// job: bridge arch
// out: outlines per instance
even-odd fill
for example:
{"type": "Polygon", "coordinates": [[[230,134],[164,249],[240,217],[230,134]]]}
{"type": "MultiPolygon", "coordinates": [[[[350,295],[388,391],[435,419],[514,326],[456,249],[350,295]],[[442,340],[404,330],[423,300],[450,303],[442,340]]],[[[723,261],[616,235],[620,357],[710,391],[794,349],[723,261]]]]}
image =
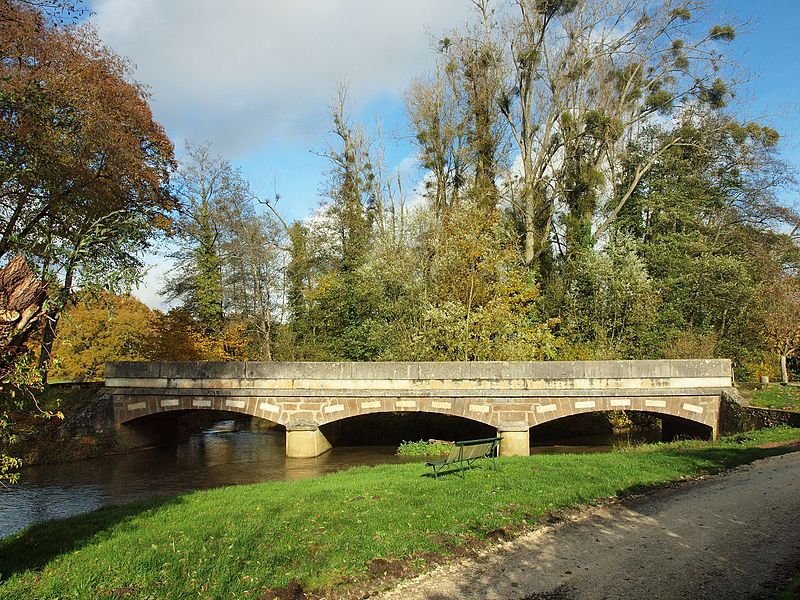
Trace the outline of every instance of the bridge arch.
{"type": "Polygon", "coordinates": [[[215,397],[188,395],[172,395],[168,396],[144,395],[139,395],[125,398],[123,402],[115,402],[115,423],[119,425],[133,423],[142,418],[160,414],[175,413],[180,413],[197,410],[240,414],[258,418],[271,422],[277,425],[286,425],[280,419],[279,415],[258,408],[256,399],[229,397],[215,397]]]}
{"type": "MultiPolygon", "coordinates": [[[[569,415],[549,420],[530,427],[529,434],[532,447],[551,439],[573,438],[576,445],[583,445],[580,440],[591,436],[619,434],[611,420],[600,416],[609,415],[609,411],[597,411],[569,415]]],[[[680,437],[686,438],[709,439],[713,436],[713,428],[706,424],[673,415],[651,411],[626,410],[627,415],[634,420],[629,434],[652,441],[671,441],[680,437]]]]}
{"type": "Polygon", "coordinates": [[[350,417],[341,418],[319,426],[321,432],[334,446],[343,445],[349,446],[370,445],[379,446],[398,445],[402,442],[433,439],[452,441],[491,437],[496,436],[496,427],[478,420],[442,412],[410,411],[379,412],[375,411],[350,417]]]}
{"type": "Polygon", "coordinates": [[[532,420],[531,427],[566,417],[582,414],[625,410],[680,418],[713,428],[717,426],[718,412],[718,399],[712,399],[702,396],[678,396],[656,395],[627,396],[616,395],[610,396],[548,398],[544,401],[533,404],[531,412],[532,420]]]}
{"type": "Polygon", "coordinates": [[[344,419],[371,414],[403,412],[435,413],[469,419],[493,427],[505,438],[500,451],[513,454],[528,454],[530,428],[569,415],[612,410],[631,410],[669,415],[711,427],[716,434],[721,393],[732,386],[732,372],[729,360],[669,360],[653,361],[413,363],[110,363],[106,368],[106,384],[113,396],[115,424],[120,425],[144,415],[179,410],[211,409],[245,414],[283,425],[287,431],[287,454],[291,456],[315,456],[330,447],[319,428],[344,419]]]}

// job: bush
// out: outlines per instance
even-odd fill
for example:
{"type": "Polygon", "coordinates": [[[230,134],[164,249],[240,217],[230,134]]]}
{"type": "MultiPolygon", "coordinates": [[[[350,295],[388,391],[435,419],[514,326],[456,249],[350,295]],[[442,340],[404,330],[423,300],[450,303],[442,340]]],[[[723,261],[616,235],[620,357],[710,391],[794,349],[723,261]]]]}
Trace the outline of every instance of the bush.
{"type": "Polygon", "coordinates": [[[403,441],[397,451],[397,455],[402,456],[435,456],[448,454],[453,446],[452,442],[438,441],[421,441],[403,441]]]}

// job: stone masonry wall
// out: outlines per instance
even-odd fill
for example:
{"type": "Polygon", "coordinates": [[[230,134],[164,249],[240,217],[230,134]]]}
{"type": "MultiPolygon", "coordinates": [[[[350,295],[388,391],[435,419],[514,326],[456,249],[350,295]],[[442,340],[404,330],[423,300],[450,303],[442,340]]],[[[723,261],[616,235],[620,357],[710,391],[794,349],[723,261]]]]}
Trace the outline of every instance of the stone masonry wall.
{"type": "Polygon", "coordinates": [[[115,421],[119,424],[149,414],[173,410],[210,409],[245,413],[279,423],[291,430],[313,428],[345,418],[376,412],[424,411],[465,417],[496,427],[502,431],[521,431],[550,420],[584,412],[627,409],[681,416],[716,429],[721,391],[732,387],[730,360],[667,360],[657,361],[364,363],[109,363],[106,368],[106,385],[114,396],[115,421]]]}

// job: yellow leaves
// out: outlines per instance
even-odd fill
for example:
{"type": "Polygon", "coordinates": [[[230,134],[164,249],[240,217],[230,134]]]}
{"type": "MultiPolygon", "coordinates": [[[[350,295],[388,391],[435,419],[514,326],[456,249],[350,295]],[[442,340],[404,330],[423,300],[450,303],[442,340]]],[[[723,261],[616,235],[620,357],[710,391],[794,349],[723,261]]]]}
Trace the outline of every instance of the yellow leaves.
{"type": "Polygon", "coordinates": [[[80,380],[102,380],[105,362],[113,360],[142,360],[145,356],[144,348],[153,328],[155,314],[144,304],[131,296],[120,296],[98,292],[91,295],[87,294],[65,312],[60,322],[58,336],[54,345],[52,377],[57,379],[80,380]]]}

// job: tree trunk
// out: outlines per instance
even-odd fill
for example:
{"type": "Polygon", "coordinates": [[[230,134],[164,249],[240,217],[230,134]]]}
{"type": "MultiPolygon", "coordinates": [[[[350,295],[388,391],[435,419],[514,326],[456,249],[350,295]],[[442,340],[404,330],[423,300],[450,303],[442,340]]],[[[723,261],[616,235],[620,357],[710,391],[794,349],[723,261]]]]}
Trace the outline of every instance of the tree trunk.
{"type": "Polygon", "coordinates": [[[52,358],[52,351],[56,335],[57,326],[60,319],[61,310],[55,307],[46,312],[44,323],[44,327],[39,360],[39,368],[43,384],[47,385],[48,374],[52,358]]]}
{"type": "Polygon", "coordinates": [[[787,385],[789,380],[788,377],[787,360],[787,356],[782,353],[780,357],[780,363],[782,384],[787,385]]]}
{"type": "Polygon", "coordinates": [[[44,303],[47,297],[46,287],[36,278],[22,257],[16,257],[0,270],[0,375],[4,375],[13,365],[17,357],[27,351],[25,342],[37,327],[44,303]]]}
{"type": "Polygon", "coordinates": [[[64,284],[56,299],[52,304],[45,315],[44,329],[39,360],[39,368],[43,385],[47,384],[48,373],[51,365],[52,351],[60,318],[70,298],[72,289],[74,272],[74,264],[70,264],[67,268],[64,279],[64,284]]]}

